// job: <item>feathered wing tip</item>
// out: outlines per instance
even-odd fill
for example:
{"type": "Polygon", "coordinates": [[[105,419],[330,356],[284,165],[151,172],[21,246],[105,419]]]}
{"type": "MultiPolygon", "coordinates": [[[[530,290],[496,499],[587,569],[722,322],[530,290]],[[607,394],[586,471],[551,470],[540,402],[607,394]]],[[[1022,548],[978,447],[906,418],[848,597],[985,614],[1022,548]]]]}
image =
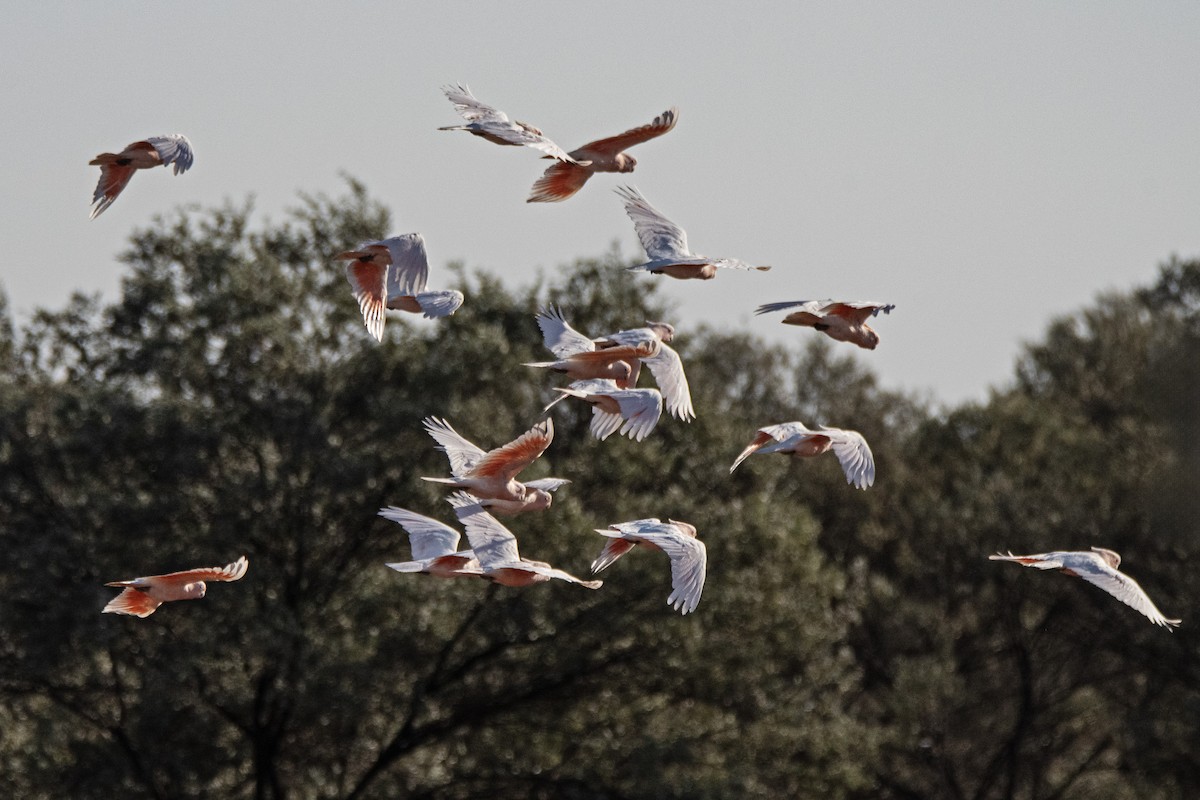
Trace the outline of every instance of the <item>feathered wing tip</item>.
{"type": "MultiPolygon", "coordinates": [[[[543,412],[550,411],[548,410],[568,397],[587,398],[587,393],[570,387],[553,387],[554,391],[560,394],[544,407],[543,412]]],[[[531,363],[523,364],[524,366],[539,367],[547,367],[554,366],[554,362],[547,362],[543,363],[531,363]]]]}
{"type": "Polygon", "coordinates": [[[143,618],[150,615],[161,605],[160,601],[152,597],[147,593],[131,587],[123,590],[118,596],[114,598],[102,609],[102,613],[115,613],[135,616],[143,618]]]}
{"type": "Polygon", "coordinates": [[[367,331],[378,341],[382,341],[386,320],[385,306],[386,296],[386,289],[385,285],[387,269],[376,264],[352,259],[345,267],[345,273],[348,281],[351,285],[353,296],[358,303],[367,331]]]}
{"type": "Polygon", "coordinates": [[[463,304],[465,299],[462,292],[455,290],[439,290],[419,293],[414,297],[420,306],[425,317],[431,319],[448,317],[454,314],[463,304]]]}
{"type": "Polygon", "coordinates": [[[425,571],[425,565],[421,562],[413,561],[401,562],[386,563],[385,566],[398,572],[405,573],[420,573],[425,571]]]}
{"type": "Polygon", "coordinates": [[[105,197],[95,200],[88,219],[95,219],[107,209],[116,200],[116,195],[105,197]]]}
{"type": "Polygon", "coordinates": [[[173,165],[174,174],[178,175],[190,169],[194,161],[194,151],[188,138],[182,134],[173,134],[164,136],[150,137],[146,140],[156,151],[163,162],[164,166],[173,165]]]}
{"type": "Polygon", "coordinates": [[[623,538],[613,538],[613,530],[595,529],[597,533],[609,537],[606,541],[605,545],[601,552],[592,563],[590,568],[592,573],[597,573],[612,565],[622,556],[634,547],[635,543],[623,538]]]}
{"type": "Polygon", "coordinates": [[[560,202],[569,198],[578,192],[592,175],[591,169],[564,161],[556,161],[533,185],[526,203],[543,202],[560,202]]]}
{"type": "Polygon", "coordinates": [[[755,439],[740,453],[731,466],[729,471],[731,475],[743,461],[758,450],[765,444],[773,439],[771,435],[760,430],[756,435],[755,439]]]}
{"type": "Polygon", "coordinates": [[[754,313],[758,315],[775,312],[789,308],[804,306],[817,303],[815,301],[802,300],[798,301],[787,301],[775,302],[763,304],[757,307],[754,313]]]}
{"type": "Polygon", "coordinates": [[[620,415],[604,411],[597,406],[593,406],[593,416],[589,428],[594,438],[604,441],[622,426],[623,420],[620,415]]]}
{"type": "Polygon", "coordinates": [[[218,580],[234,581],[239,580],[245,575],[248,568],[248,559],[243,555],[236,561],[225,566],[221,571],[225,572],[227,577],[219,578],[218,580]]]}
{"type": "Polygon", "coordinates": [[[1029,566],[1044,570],[1060,569],[1063,566],[1061,560],[1048,558],[1045,554],[1033,555],[1014,555],[1009,550],[1006,554],[997,553],[989,556],[989,560],[1014,562],[1025,566],[1029,566]]]}

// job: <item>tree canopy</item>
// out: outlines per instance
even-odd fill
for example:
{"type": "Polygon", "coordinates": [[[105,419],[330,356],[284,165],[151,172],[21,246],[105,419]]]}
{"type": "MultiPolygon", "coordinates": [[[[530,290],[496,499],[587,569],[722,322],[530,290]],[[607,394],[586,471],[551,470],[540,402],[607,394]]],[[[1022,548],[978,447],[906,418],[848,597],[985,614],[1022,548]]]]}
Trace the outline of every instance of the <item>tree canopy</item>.
{"type": "Polygon", "coordinates": [[[1200,654],[1189,624],[1199,591],[1187,568],[1200,553],[1195,475],[1200,464],[1200,262],[1171,260],[1153,285],[1059,319],[1019,357],[1014,382],[983,403],[940,411],[884,387],[840,346],[805,337],[784,348],[737,331],[680,329],[675,342],[687,368],[698,415],[689,425],[665,417],[647,441],[590,438],[586,405],[555,406],[555,442],[529,473],[572,478],[548,511],[507,520],[527,554],[582,575],[604,542],[591,529],[650,515],[693,522],[709,551],[709,577],[699,609],[683,618],[665,605],[670,571],[661,553],[634,553],[606,572],[596,593],[563,584],[518,588],[396,574],[383,563],[408,558],[407,535],[375,512],[391,504],[454,523],[442,490],[419,479],[447,471],[420,421],[436,414],[485,448],[510,440],[540,417],[556,377],[520,365],[545,358],[534,311],[557,302],[579,330],[597,335],[671,315],[652,282],[626,273],[617,254],[582,260],[533,286],[511,287],[487,272],[454,268],[466,305],[438,324],[390,318],[382,345],[369,338],[334,253],[393,233],[389,212],[353,181],[344,197],[308,197],[280,223],[257,222],[249,205],[177,212],[132,235],[120,298],[110,305],[77,295],[60,311],[40,311],[19,329],[0,303],[0,537],[7,556],[0,595],[0,788],[10,797],[478,798],[1178,798],[1200,790],[1200,654]],[[866,493],[848,487],[835,459],[751,458],[731,476],[727,467],[760,425],[795,419],[859,429],[872,445],[880,477],[866,493]],[[1081,549],[1110,546],[1167,613],[1185,620],[1173,637],[1084,582],[987,562],[988,553],[1081,549]],[[113,593],[105,581],[231,561],[244,553],[251,563],[246,578],[140,620],[97,613],[113,593]]]}

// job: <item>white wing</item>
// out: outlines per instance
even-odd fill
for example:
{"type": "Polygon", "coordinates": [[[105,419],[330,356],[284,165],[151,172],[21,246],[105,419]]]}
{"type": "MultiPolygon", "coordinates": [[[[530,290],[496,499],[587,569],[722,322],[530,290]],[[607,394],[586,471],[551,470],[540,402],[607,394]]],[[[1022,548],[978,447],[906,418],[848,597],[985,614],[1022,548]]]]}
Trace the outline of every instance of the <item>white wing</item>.
{"type": "MultiPolygon", "coordinates": [[[[1085,580],[1099,587],[1145,616],[1153,623],[1165,627],[1172,627],[1179,624],[1180,620],[1166,618],[1135,580],[1111,567],[1099,557],[1084,559],[1069,558],[1064,560],[1064,566],[1085,580]]],[[[1094,555],[1080,553],[1080,557],[1094,555]]]]}
{"type": "Polygon", "coordinates": [[[610,394],[618,403],[625,421],[619,433],[640,442],[646,438],[655,428],[661,416],[663,402],[661,393],[653,389],[638,389],[613,392],[610,394]]]}
{"type": "Polygon", "coordinates": [[[601,441],[605,440],[620,428],[623,422],[621,415],[608,412],[597,406],[593,406],[593,416],[589,426],[590,431],[595,438],[601,441]]]}
{"type": "Polygon", "coordinates": [[[456,110],[470,123],[469,127],[514,145],[528,146],[556,159],[576,164],[585,165],[591,162],[578,162],[554,142],[532,127],[510,119],[505,113],[480,101],[472,95],[466,85],[444,86],[443,91],[455,106],[456,110]]]}
{"type": "Polygon", "coordinates": [[[595,340],[597,342],[614,343],[621,346],[649,348],[655,352],[662,343],[660,338],[653,329],[647,327],[620,331],[595,340]]]}
{"type": "Polygon", "coordinates": [[[643,247],[650,259],[661,260],[689,259],[693,255],[689,252],[685,231],[664,216],[646,201],[643,195],[634,187],[617,187],[616,192],[625,200],[625,210],[634,223],[635,229],[643,247]]]}
{"type": "Polygon", "coordinates": [[[443,86],[443,91],[448,99],[453,103],[457,112],[469,122],[492,120],[504,122],[510,121],[507,115],[503,112],[477,99],[465,84],[443,86]]]}
{"type": "Polygon", "coordinates": [[[599,589],[603,582],[599,580],[584,580],[542,562],[523,561],[522,568],[530,572],[543,575],[550,578],[557,579],[576,584],[592,589],[599,589]]]}
{"type": "Polygon", "coordinates": [[[668,523],[664,523],[658,518],[646,518],[609,525],[610,531],[598,530],[605,535],[613,535],[612,530],[624,534],[639,535],[643,533],[666,533],[675,527],[668,523]]]}
{"type": "Polygon", "coordinates": [[[812,434],[816,432],[806,427],[805,423],[798,421],[794,421],[763,427],[758,430],[770,436],[777,442],[785,442],[793,437],[812,434]]]}
{"type": "Polygon", "coordinates": [[[864,489],[874,484],[875,466],[872,453],[864,437],[859,432],[819,426],[820,432],[830,438],[832,449],[840,462],[849,483],[860,489],[864,489]]]}
{"type": "Polygon", "coordinates": [[[665,344],[661,344],[656,355],[642,359],[654,376],[660,388],[663,399],[668,410],[671,414],[684,421],[694,418],[695,414],[690,394],[690,390],[681,360],[676,352],[665,344]]]}
{"type": "Polygon", "coordinates": [[[427,432],[437,441],[439,448],[448,456],[452,477],[462,477],[480,460],[485,456],[486,452],[457,433],[447,421],[433,417],[428,417],[423,422],[427,432]]]}
{"type": "Polygon", "coordinates": [[[989,556],[989,560],[1016,562],[1023,565],[1043,570],[1063,569],[1062,557],[1070,554],[1061,552],[1026,555],[1013,555],[1010,550],[1007,554],[996,554],[989,556]]]}
{"type": "Polygon", "coordinates": [[[535,318],[542,332],[545,346],[559,358],[566,358],[576,353],[593,351],[597,348],[592,340],[575,330],[566,322],[561,310],[556,307],[548,307],[539,311],[535,318]]]}
{"type": "Polygon", "coordinates": [[[464,492],[455,492],[448,499],[465,530],[473,551],[485,571],[501,565],[512,564],[520,561],[516,538],[512,533],[482,508],[477,499],[464,492]]]}
{"type": "Polygon", "coordinates": [[[183,134],[172,134],[172,135],[149,137],[145,140],[155,148],[164,165],[174,164],[174,170],[173,174],[177,175],[187,171],[193,165],[194,155],[190,141],[183,134]]]}
{"type": "Polygon", "coordinates": [[[413,558],[416,562],[456,553],[460,538],[458,531],[436,520],[402,508],[392,506],[380,509],[379,515],[401,525],[409,535],[413,558]]]}
{"type": "Polygon", "coordinates": [[[773,312],[795,307],[803,307],[802,310],[817,316],[821,316],[821,311],[826,301],[811,301],[803,300],[801,301],[789,301],[768,303],[760,305],[754,312],[757,315],[773,312]]]}
{"type": "Polygon", "coordinates": [[[607,411],[598,406],[593,406],[593,418],[590,425],[591,432],[598,439],[603,441],[615,432],[640,442],[655,428],[661,416],[662,406],[662,395],[655,389],[620,390],[614,388],[587,394],[603,394],[616,400],[620,410],[620,414],[607,411]]]}
{"type": "Polygon", "coordinates": [[[528,489],[539,489],[549,492],[553,492],[562,487],[573,482],[569,479],[549,477],[526,482],[522,484],[528,489]]]}
{"type": "Polygon", "coordinates": [[[417,293],[416,299],[422,310],[424,316],[430,319],[447,317],[454,314],[462,305],[465,299],[463,293],[457,290],[436,290],[417,293]]]}
{"type": "Polygon", "coordinates": [[[665,533],[645,532],[638,535],[643,539],[654,544],[663,550],[671,559],[672,583],[673,591],[666,602],[684,615],[696,609],[701,596],[706,576],[706,546],[697,539],[681,532],[674,526],[670,526],[673,530],[665,533]]]}
{"type": "Polygon", "coordinates": [[[414,296],[425,290],[428,274],[428,260],[423,237],[418,233],[410,233],[373,243],[383,245],[388,249],[392,264],[388,272],[387,287],[389,299],[404,296],[414,296]]]}

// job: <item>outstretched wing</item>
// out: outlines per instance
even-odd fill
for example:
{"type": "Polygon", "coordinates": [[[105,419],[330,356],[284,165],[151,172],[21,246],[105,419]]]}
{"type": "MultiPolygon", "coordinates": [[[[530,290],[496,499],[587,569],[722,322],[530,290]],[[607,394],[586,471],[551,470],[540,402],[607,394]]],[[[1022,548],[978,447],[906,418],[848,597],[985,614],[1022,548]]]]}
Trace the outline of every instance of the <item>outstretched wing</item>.
{"type": "Polygon", "coordinates": [[[660,136],[673,129],[677,122],[679,113],[677,108],[672,107],[655,118],[651,123],[628,130],[618,135],[597,140],[584,145],[575,152],[584,151],[589,155],[593,153],[612,156],[634,146],[660,136]]]}
{"type": "Polygon", "coordinates": [[[574,158],[554,142],[530,125],[512,120],[502,111],[483,103],[473,96],[465,85],[443,87],[444,92],[454,105],[456,110],[471,124],[468,129],[484,133],[487,137],[501,140],[510,144],[528,146],[560,161],[575,162],[574,158]]]}
{"type": "Polygon", "coordinates": [[[649,258],[668,260],[692,258],[687,242],[686,232],[655,209],[634,186],[622,186],[615,191],[624,199],[626,212],[633,222],[640,241],[649,258]]]}
{"type": "Polygon", "coordinates": [[[153,576],[147,579],[163,584],[172,585],[181,585],[200,581],[211,582],[227,582],[239,580],[245,575],[248,565],[246,557],[242,556],[238,560],[223,567],[201,568],[153,576]]]}
{"type": "Polygon", "coordinates": [[[190,141],[183,134],[172,134],[170,135],[149,137],[145,140],[156,150],[164,165],[174,164],[173,174],[178,175],[189,170],[194,161],[194,154],[190,141]]]}
{"type": "Polygon", "coordinates": [[[120,594],[108,602],[102,610],[102,613],[116,613],[136,616],[144,618],[152,613],[161,605],[161,601],[153,597],[147,592],[131,588],[125,588],[120,594]]]}
{"type": "Polygon", "coordinates": [[[465,299],[463,293],[457,290],[436,290],[420,292],[416,295],[416,299],[422,310],[424,316],[429,319],[442,318],[453,315],[462,305],[465,299]]]}
{"type": "Polygon", "coordinates": [[[506,122],[510,120],[505,113],[477,99],[465,84],[461,84],[443,86],[443,91],[446,96],[453,104],[457,112],[469,122],[492,120],[506,122]]]}
{"type": "Polygon", "coordinates": [[[539,311],[535,318],[542,333],[545,346],[559,358],[565,358],[577,353],[594,351],[596,347],[593,341],[571,327],[566,321],[560,307],[549,306],[539,311]]]}
{"type": "Polygon", "coordinates": [[[423,422],[427,432],[432,436],[449,459],[451,474],[455,477],[462,477],[472,469],[487,453],[460,435],[446,420],[428,416],[423,422]]]}
{"type": "Polygon", "coordinates": [[[674,350],[665,344],[661,344],[654,356],[641,359],[650,370],[659,386],[665,405],[671,414],[684,421],[694,418],[695,414],[690,394],[690,390],[680,357],[674,350]]]}
{"type": "Polygon", "coordinates": [[[477,499],[464,492],[456,492],[448,498],[459,520],[463,525],[475,556],[485,571],[498,566],[520,562],[520,557],[515,536],[506,528],[482,508],[477,499]]]}
{"type": "Polygon", "coordinates": [[[542,176],[532,186],[531,193],[526,202],[558,202],[569,198],[579,191],[593,174],[591,170],[566,161],[560,160],[545,171],[542,176]]]}
{"type": "Polygon", "coordinates": [[[570,479],[549,477],[525,482],[522,484],[528,489],[542,490],[549,492],[553,492],[562,487],[571,483],[570,479]]]}
{"type": "Polygon", "coordinates": [[[423,237],[418,233],[411,233],[383,240],[377,244],[385,245],[391,258],[392,265],[387,277],[387,293],[389,298],[400,296],[415,296],[425,290],[428,274],[428,260],[423,237]]]}
{"type": "Polygon", "coordinates": [[[388,266],[372,261],[366,261],[355,259],[346,264],[346,276],[352,287],[353,295],[358,302],[367,330],[375,338],[381,342],[385,325],[385,314],[388,266]]]}
{"type": "Polygon", "coordinates": [[[547,418],[513,441],[503,446],[489,451],[470,470],[470,475],[479,477],[502,476],[511,479],[535,461],[553,440],[553,423],[551,418],[547,418]]]}
{"type": "Polygon", "coordinates": [[[618,402],[623,422],[619,433],[640,442],[654,430],[661,416],[663,403],[662,394],[656,389],[632,389],[607,392],[609,396],[618,402]]]}
{"type": "Polygon", "coordinates": [[[864,489],[874,484],[875,468],[873,455],[864,437],[856,431],[845,430],[823,426],[818,426],[822,434],[828,436],[831,442],[831,447],[840,463],[849,483],[860,489],[864,489]]]}
{"type": "Polygon", "coordinates": [[[666,602],[684,615],[696,609],[701,596],[706,576],[706,546],[696,538],[686,535],[673,526],[669,526],[674,529],[667,532],[645,532],[639,535],[645,540],[655,545],[665,552],[671,560],[672,585],[673,591],[666,602]]]}
{"type": "Polygon", "coordinates": [[[887,304],[872,302],[830,302],[822,308],[821,313],[840,316],[860,325],[867,321],[871,317],[881,312],[888,313],[895,308],[894,304],[887,304]]]}
{"type": "Polygon", "coordinates": [[[133,166],[114,163],[101,163],[101,175],[93,195],[93,207],[89,218],[94,219],[106,210],[115,200],[128,184],[136,170],[133,166]]]}
{"type": "Polygon", "coordinates": [[[421,561],[455,553],[460,539],[460,533],[449,526],[431,518],[399,507],[391,506],[379,510],[379,515],[401,525],[409,536],[413,560],[421,561]]]}
{"type": "Polygon", "coordinates": [[[1078,563],[1073,559],[1066,562],[1066,566],[1078,576],[1102,589],[1145,616],[1154,624],[1169,628],[1179,625],[1182,620],[1166,618],[1135,580],[1102,562],[1098,559],[1079,559],[1078,563]]]}
{"type": "Polygon", "coordinates": [[[1068,554],[1060,552],[1026,555],[1015,555],[1010,552],[1006,554],[997,553],[989,556],[989,560],[1002,561],[1009,561],[1044,570],[1062,569],[1064,565],[1061,557],[1068,554]]]}
{"type": "Polygon", "coordinates": [[[754,312],[757,315],[774,312],[796,307],[801,307],[801,311],[812,315],[817,318],[821,316],[824,303],[820,301],[800,300],[802,301],[788,301],[768,303],[760,305],[754,312]]]}
{"type": "Polygon", "coordinates": [[[599,589],[603,582],[599,580],[584,580],[564,571],[542,563],[525,561],[522,567],[528,571],[548,577],[580,585],[590,589],[599,589]]]}

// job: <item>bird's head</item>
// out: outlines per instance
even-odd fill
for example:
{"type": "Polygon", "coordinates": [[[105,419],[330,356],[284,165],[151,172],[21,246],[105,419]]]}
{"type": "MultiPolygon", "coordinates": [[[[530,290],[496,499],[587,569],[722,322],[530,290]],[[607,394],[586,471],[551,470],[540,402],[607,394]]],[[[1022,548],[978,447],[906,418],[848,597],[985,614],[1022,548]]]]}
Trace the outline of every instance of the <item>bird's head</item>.
{"type": "Polygon", "coordinates": [[[865,340],[865,345],[866,349],[875,350],[880,340],[879,335],[872,329],[868,326],[864,326],[865,340]]]}
{"type": "Polygon", "coordinates": [[[633,156],[624,153],[620,153],[616,158],[617,171],[622,173],[633,172],[638,162],[633,156]]]}
{"type": "Polygon", "coordinates": [[[1117,569],[1121,562],[1121,558],[1119,554],[1113,550],[1091,546],[1091,550],[1101,556],[1113,569],[1117,569]]]}
{"type": "Polygon", "coordinates": [[[647,326],[654,331],[660,340],[665,343],[669,343],[673,340],[674,330],[673,326],[665,322],[651,321],[647,320],[647,326]]]}
{"type": "Polygon", "coordinates": [[[206,592],[206,584],[203,580],[185,584],[183,588],[183,592],[187,599],[199,599],[204,597],[206,592]]]}

